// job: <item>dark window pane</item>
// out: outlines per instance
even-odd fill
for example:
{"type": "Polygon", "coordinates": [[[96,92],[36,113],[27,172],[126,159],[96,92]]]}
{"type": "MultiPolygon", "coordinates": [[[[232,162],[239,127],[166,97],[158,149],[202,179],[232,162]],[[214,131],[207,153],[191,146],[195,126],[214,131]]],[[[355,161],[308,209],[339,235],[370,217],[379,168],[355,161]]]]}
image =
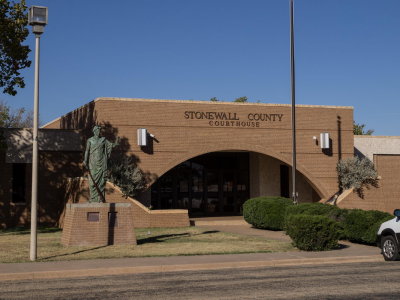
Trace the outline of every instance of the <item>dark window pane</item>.
{"type": "Polygon", "coordinates": [[[238,214],[244,201],[248,199],[249,193],[249,154],[245,152],[217,152],[203,155],[193,158],[177,166],[162,176],[152,188],[152,204],[154,208],[161,209],[174,208],[189,209],[190,216],[195,216],[223,214],[238,214]]]}
{"type": "Polygon", "coordinates": [[[210,192],[218,192],[219,188],[219,182],[218,173],[215,171],[208,171],[207,174],[207,191],[210,192]]]}
{"type": "Polygon", "coordinates": [[[17,203],[26,203],[26,164],[22,163],[14,164],[13,163],[12,172],[12,202],[17,203]]]}
{"type": "Polygon", "coordinates": [[[285,165],[281,165],[280,168],[280,178],[281,192],[281,196],[284,197],[289,198],[289,167],[285,165]]]}

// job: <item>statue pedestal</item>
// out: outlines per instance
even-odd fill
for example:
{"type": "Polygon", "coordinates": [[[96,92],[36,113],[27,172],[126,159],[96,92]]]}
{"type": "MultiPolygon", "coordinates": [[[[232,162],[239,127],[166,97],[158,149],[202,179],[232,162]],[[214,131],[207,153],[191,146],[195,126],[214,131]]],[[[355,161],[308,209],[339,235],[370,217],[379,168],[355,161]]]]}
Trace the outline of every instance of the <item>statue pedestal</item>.
{"type": "Polygon", "coordinates": [[[136,238],[133,225],[133,217],[131,203],[76,203],[74,204],[67,204],[61,243],[66,246],[90,246],[113,245],[119,245],[123,244],[136,245],[136,238]]]}

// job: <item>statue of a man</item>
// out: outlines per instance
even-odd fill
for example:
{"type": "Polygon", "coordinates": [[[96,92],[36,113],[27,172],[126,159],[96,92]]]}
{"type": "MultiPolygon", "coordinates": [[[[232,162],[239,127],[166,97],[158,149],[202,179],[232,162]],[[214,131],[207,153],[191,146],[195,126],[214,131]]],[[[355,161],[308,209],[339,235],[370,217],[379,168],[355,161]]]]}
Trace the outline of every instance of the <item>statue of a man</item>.
{"type": "Polygon", "coordinates": [[[100,126],[94,126],[93,131],[93,136],[87,140],[86,150],[85,151],[84,160],[83,165],[88,169],[89,173],[89,183],[90,197],[89,202],[105,202],[105,198],[104,193],[106,180],[107,162],[110,156],[112,149],[119,143],[112,143],[106,140],[105,137],[100,137],[100,126]]]}

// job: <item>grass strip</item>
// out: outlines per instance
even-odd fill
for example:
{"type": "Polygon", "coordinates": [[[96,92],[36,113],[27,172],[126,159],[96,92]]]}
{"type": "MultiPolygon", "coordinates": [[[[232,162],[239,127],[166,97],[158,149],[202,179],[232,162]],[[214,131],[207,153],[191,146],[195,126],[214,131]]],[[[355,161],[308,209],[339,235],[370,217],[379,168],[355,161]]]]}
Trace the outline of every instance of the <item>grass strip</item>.
{"type": "MultiPolygon", "coordinates": [[[[290,242],[273,240],[269,240],[265,238],[247,236],[238,234],[228,233],[196,227],[187,227],[183,228],[161,228],[135,229],[137,241],[137,246],[129,245],[81,246],[64,247],[60,242],[62,233],[58,228],[39,228],[38,233],[38,261],[65,261],[69,260],[137,257],[190,255],[225,254],[250,253],[282,252],[296,250],[290,242]]],[[[21,229],[0,231],[0,263],[29,262],[29,230],[21,229]]]]}

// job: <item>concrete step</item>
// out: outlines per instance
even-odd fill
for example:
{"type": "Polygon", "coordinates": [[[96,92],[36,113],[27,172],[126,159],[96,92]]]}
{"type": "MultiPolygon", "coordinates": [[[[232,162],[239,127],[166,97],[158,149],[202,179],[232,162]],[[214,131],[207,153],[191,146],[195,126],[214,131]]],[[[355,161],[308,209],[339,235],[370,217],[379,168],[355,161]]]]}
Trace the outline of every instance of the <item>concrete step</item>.
{"type": "Polygon", "coordinates": [[[204,217],[206,218],[191,218],[189,223],[193,226],[226,226],[245,225],[250,225],[242,218],[244,217],[208,217],[210,218],[204,217]]]}

